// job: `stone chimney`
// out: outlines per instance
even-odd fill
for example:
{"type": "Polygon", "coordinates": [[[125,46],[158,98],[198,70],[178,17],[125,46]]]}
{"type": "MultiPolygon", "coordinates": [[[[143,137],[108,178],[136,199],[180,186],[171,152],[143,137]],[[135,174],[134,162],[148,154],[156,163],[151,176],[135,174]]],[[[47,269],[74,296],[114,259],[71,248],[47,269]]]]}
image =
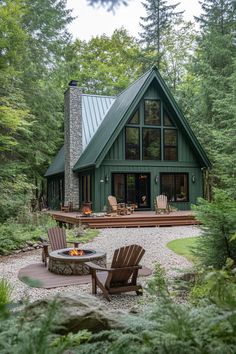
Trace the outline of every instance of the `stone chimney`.
{"type": "Polygon", "coordinates": [[[73,172],[73,168],[75,164],[79,158],[82,152],[82,98],[80,89],[77,86],[77,81],[73,80],[69,82],[69,86],[64,95],[64,132],[65,154],[65,205],[69,202],[73,202],[73,207],[79,207],[79,179],[76,173],[73,172]]]}

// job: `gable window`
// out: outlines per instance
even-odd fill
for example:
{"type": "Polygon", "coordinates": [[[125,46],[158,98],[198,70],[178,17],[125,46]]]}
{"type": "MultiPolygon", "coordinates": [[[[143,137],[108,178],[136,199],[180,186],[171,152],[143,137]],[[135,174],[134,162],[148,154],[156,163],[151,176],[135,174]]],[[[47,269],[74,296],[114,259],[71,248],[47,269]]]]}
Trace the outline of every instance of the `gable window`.
{"type": "Polygon", "coordinates": [[[127,127],[126,126],[125,135],[126,144],[125,149],[125,155],[126,159],[139,160],[140,158],[140,137],[139,128],[127,127]]]}
{"type": "Polygon", "coordinates": [[[129,124],[137,124],[135,125],[139,124],[139,111],[138,109],[129,121],[128,125],[129,124]]]}
{"type": "Polygon", "coordinates": [[[169,160],[176,161],[177,159],[177,130],[173,129],[164,129],[164,160],[169,160]]]}
{"type": "Polygon", "coordinates": [[[144,100],[144,124],[147,125],[155,125],[159,126],[161,122],[160,116],[161,118],[160,111],[161,113],[160,106],[160,101],[158,100],[144,100]]]}
{"type": "Polygon", "coordinates": [[[185,202],[189,201],[188,174],[186,173],[163,173],[160,175],[161,183],[161,191],[160,189],[161,194],[162,194],[166,195],[169,201],[178,202],[185,202]]]}
{"type": "Polygon", "coordinates": [[[160,133],[160,129],[143,128],[143,146],[142,144],[143,150],[143,160],[160,160],[161,158],[161,152],[160,154],[161,148],[160,133]]]}
{"type": "Polygon", "coordinates": [[[168,113],[164,110],[164,126],[171,126],[173,127],[174,125],[168,113]]]}
{"type": "Polygon", "coordinates": [[[135,111],[135,112],[130,118],[125,128],[125,158],[128,160],[147,160],[151,161],[155,160],[176,161],[178,160],[178,130],[174,124],[171,117],[167,112],[165,108],[162,108],[162,104],[160,100],[150,99],[145,99],[135,111]]]}

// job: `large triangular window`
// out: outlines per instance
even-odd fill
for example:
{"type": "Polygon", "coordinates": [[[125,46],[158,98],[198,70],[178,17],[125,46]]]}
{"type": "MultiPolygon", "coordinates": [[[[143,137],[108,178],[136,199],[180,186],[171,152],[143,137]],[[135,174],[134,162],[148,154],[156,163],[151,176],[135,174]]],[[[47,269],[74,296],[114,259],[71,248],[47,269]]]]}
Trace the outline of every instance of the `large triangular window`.
{"type": "Polygon", "coordinates": [[[128,160],[159,160],[178,161],[178,132],[172,118],[166,110],[162,108],[162,104],[160,100],[149,99],[145,99],[138,109],[131,117],[125,128],[125,158],[128,160]]]}

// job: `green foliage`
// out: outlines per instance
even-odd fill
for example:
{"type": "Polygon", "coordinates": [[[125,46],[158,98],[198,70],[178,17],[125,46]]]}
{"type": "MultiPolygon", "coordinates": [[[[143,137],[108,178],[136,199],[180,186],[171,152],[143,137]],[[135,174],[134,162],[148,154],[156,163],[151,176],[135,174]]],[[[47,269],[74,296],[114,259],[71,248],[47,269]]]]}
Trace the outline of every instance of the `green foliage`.
{"type": "Polygon", "coordinates": [[[52,333],[55,328],[55,322],[56,312],[59,310],[55,301],[48,310],[48,313],[42,316],[37,320],[35,320],[33,326],[31,321],[28,321],[29,313],[28,315],[27,310],[23,311],[15,316],[13,315],[3,323],[1,323],[0,330],[0,352],[3,354],[33,354],[31,353],[44,354],[49,351],[53,354],[57,354],[62,353],[64,348],[58,348],[50,347],[52,342],[55,337],[52,333]]]}
{"type": "Polygon", "coordinates": [[[158,297],[163,296],[161,297],[166,297],[167,294],[169,294],[167,280],[166,282],[165,272],[163,268],[161,267],[159,263],[156,263],[152,278],[148,283],[146,289],[148,293],[152,296],[156,296],[158,297]]]}
{"type": "Polygon", "coordinates": [[[198,279],[191,291],[190,297],[193,303],[198,303],[204,299],[213,303],[217,305],[218,307],[229,310],[235,310],[236,306],[236,269],[233,260],[227,258],[226,265],[220,270],[206,269],[199,273],[198,274],[198,279]]]}
{"type": "Polygon", "coordinates": [[[91,229],[84,229],[81,227],[74,227],[74,228],[67,230],[67,240],[70,241],[76,241],[83,244],[84,243],[86,243],[92,240],[99,234],[99,230],[91,229]]]}
{"type": "Polygon", "coordinates": [[[194,253],[204,266],[212,266],[216,268],[221,268],[225,265],[227,258],[231,258],[236,264],[236,242],[232,237],[236,231],[236,201],[227,193],[216,189],[213,201],[209,202],[203,199],[199,199],[199,205],[193,207],[197,215],[197,219],[201,222],[203,233],[199,238],[195,248],[194,253]]]}
{"type": "Polygon", "coordinates": [[[12,290],[13,290],[11,285],[6,278],[1,278],[0,281],[0,309],[4,306],[10,303],[12,290]]]}
{"type": "Polygon", "coordinates": [[[55,222],[48,215],[44,214],[34,214],[28,213],[20,216],[22,221],[26,222],[22,224],[18,222],[10,220],[7,222],[0,225],[0,255],[5,255],[10,253],[13,251],[27,246],[26,242],[29,241],[35,242],[38,241],[39,237],[46,234],[47,228],[55,224],[55,222]]]}
{"type": "Polygon", "coordinates": [[[61,72],[62,76],[61,80],[65,81],[65,74],[69,80],[73,76],[78,80],[78,85],[81,89],[83,93],[99,94],[104,95],[117,95],[123,90],[141,74],[141,66],[138,62],[141,52],[136,40],[128,34],[125,29],[115,30],[111,37],[104,35],[95,37],[87,42],[77,40],[72,45],[67,48],[67,63],[62,63],[61,72]]]}
{"type": "Polygon", "coordinates": [[[19,168],[16,164],[12,163],[5,163],[0,173],[1,174],[0,181],[0,190],[2,191],[0,201],[0,224],[10,218],[16,218],[19,212],[23,209],[28,205],[29,207],[29,199],[34,187],[28,181],[26,175],[19,173],[18,175],[19,168]]]}

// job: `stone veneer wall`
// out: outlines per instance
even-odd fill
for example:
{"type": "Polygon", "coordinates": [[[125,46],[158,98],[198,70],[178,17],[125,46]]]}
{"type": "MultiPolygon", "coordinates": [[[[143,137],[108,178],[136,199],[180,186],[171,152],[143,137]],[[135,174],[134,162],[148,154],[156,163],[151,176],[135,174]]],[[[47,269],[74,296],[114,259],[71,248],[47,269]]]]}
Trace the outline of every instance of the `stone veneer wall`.
{"type": "Polygon", "coordinates": [[[73,207],[79,207],[79,180],[77,174],[73,172],[73,168],[75,164],[80,156],[82,152],[82,100],[81,93],[80,89],[76,86],[69,86],[65,93],[64,118],[64,132],[65,154],[65,204],[69,202],[73,202],[73,207]]]}

